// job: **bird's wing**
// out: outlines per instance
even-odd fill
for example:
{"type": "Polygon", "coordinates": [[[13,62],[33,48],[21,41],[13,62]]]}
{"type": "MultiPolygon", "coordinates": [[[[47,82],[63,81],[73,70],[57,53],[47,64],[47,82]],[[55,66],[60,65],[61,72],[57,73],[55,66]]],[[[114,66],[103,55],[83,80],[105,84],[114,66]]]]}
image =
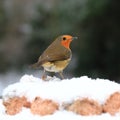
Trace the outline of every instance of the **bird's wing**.
{"type": "Polygon", "coordinates": [[[51,49],[50,46],[48,50],[47,48],[40,57],[38,61],[41,65],[42,64],[46,62],[50,62],[57,61],[65,60],[71,57],[71,51],[66,49],[67,48],[62,47],[58,47],[56,48],[52,47],[51,49]]]}

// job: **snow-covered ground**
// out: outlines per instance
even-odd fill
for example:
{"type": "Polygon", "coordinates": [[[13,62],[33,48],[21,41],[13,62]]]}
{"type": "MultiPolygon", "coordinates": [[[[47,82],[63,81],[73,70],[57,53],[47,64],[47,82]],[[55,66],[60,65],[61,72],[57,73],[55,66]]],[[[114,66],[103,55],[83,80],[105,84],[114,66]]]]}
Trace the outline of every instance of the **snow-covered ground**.
{"type": "Polygon", "coordinates": [[[40,77],[41,75],[41,71],[35,70],[37,71],[33,70],[34,71],[30,70],[32,71],[28,70],[24,70],[22,73],[14,70],[12,70],[8,71],[8,72],[4,74],[0,74],[0,96],[2,96],[2,92],[4,88],[5,88],[9,85],[19,81],[20,78],[22,78],[20,77],[24,75],[24,73],[31,74],[32,74],[37,77],[40,77]]]}
{"type": "Polygon", "coordinates": [[[26,96],[29,101],[33,101],[37,95],[38,96],[39,96],[43,98],[43,99],[47,99],[48,98],[57,102],[57,103],[66,102],[71,102],[71,101],[76,99],[85,97],[88,98],[93,99],[97,101],[102,104],[106,101],[106,100],[111,94],[117,92],[115,91],[120,91],[120,85],[114,82],[112,82],[108,80],[103,80],[99,79],[93,80],[85,76],[78,78],[74,78],[70,79],[60,80],[59,78],[53,77],[49,77],[49,75],[47,79],[50,81],[46,82],[44,81],[31,75],[25,75],[19,80],[21,81],[11,85],[10,85],[3,91],[3,95],[4,99],[7,99],[12,98],[15,96],[26,96]]]}
{"type": "MultiPolygon", "coordinates": [[[[4,90],[2,94],[3,94],[4,101],[15,96],[26,96],[29,101],[30,101],[34,100],[36,96],[39,96],[43,98],[44,99],[48,98],[55,101],[60,104],[63,102],[67,102],[70,103],[70,102],[79,98],[88,98],[93,99],[97,101],[101,104],[103,104],[110,95],[115,92],[120,92],[120,84],[107,80],[101,79],[94,79],[96,80],[86,77],[88,76],[79,77],[81,78],[76,78],[61,80],[58,78],[54,77],[52,78],[48,77],[47,79],[50,79],[50,81],[43,81],[39,78],[37,78],[31,75],[24,75],[20,80],[20,81],[10,85],[6,88],[4,90]]],[[[60,109],[62,110],[57,111],[53,114],[44,116],[36,115],[31,114],[31,113],[30,109],[26,108],[23,108],[21,112],[15,115],[11,116],[6,114],[4,106],[2,104],[2,99],[0,102],[0,120],[28,120],[68,120],[66,119],[71,120],[120,120],[120,113],[119,113],[114,116],[109,115],[111,114],[106,113],[100,114],[102,115],[87,116],[83,116],[75,114],[75,113],[64,110],[60,109]]]]}
{"type": "Polygon", "coordinates": [[[23,110],[19,113],[13,116],[7,115],[6,114],[4,111],[5,111],[3,106],[2,105],[0,100],[0,120],[120,120],[120,115],[112,116],[110,114],[106,114],[91,116],[81,116],[71,112],[63,111],[57,111],[52,115],[43,116],[35,115],[31,114],[30,110],[25,108],[23,108],[23,110]]]}

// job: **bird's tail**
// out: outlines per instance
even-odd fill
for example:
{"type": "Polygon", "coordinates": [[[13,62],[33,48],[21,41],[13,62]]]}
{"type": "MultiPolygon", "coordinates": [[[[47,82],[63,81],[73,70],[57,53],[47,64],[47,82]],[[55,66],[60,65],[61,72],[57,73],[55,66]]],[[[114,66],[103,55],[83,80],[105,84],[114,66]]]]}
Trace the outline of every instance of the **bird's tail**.
{"type": "Polygon", "coordinates": [[[36,63],[29,66],[29,68],[35,69],[39,69],[41,66],[37,61],[36,63]]]}

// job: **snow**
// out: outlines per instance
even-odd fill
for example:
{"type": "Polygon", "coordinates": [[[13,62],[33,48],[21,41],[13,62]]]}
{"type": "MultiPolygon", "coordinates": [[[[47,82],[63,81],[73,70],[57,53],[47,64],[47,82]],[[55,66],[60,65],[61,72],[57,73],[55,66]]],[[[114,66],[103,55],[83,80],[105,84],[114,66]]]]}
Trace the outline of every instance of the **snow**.
{"type": "Polygon", "coordinates": [[[0,74],[0,96],[2,96],[2,93],[4,89],[5,88],[9,85],[14,83],[17,82],[18,82],[18,81],[21,77],[22,75],[23,77],[24,73],[31,74],[37,77],[41,76],[42,72],[43,71],[34,70],[30,70],[26,69],[24,70],[22,71],[24,72],[17,71],[15,70],[11,70],[3,74],[0,74]]]}
{"type": "MultiPolygon", "coordinates": [[[[18,82],[8,86],[8,87],[5,88],[2,95],[4,100],[7,100],[15,96],[26,96],[29,101],[33,101],[36,96],[39,96],[44,99],[48,98],[53,100],[60,104],[63,102],[71,102],[76,99],[80,98],[80,99],[84,98],[88,98],[93,99],[97,101],[101,104],[105,104],[104,103],[109,96],[113,93],[118,92],[120,92],[120,84],[108,80],[102,79],[93,79],[86,77],[88,76],[84,76],[77,78],[68,79],[60,80],[59,78],[53,77],[52,78],[48,76],[47,79],[49,81],[44,81],[39,78],[37,78],[32,75],[24,75],[18,82]]],[[[60,109],[62,110],[57,111],[52,115],[43,116],[43,117],[39,115],[35,115],[31,114],[30,110],[26,108],[22,108],[24,109],[19,113],[15,115],[11,116],[6,114],[4,106],[2,104],[2,100],[0,100],[0,120],[26,120],[26,119],[33,120],[62,120],[66,119],[73,120],[107,120],[105,119],[112,120],[120,120],[120,114],[116,114],[115,116],[111,116],[111,115],[107,113],[100,115],[88,116],[84,116],[78,115],[72,112],[67,111],[60,109]]]]}
{"type": "Polygon", "coordinates": [[[79,78],[75,78],[69,79],[61,80],[55,77],[51,78],[49,77],[47,78],[51,80],[49,81],[44,81],[39,78],[34,77],[31,75],[25,75],[19,80],[21,81],[11,85],[9,85],[3,92],[3,97],[5,101],[11,97],[18,96],[26,96],[29,101],[33,101],[37,95],[43,98],[44,99],[48,98],[53,100],[59,103],[64,102],[70,102],[73,100],[80,98],[90,98],[96,100],[100,103],[103,104],[109,96],[113,93],[117,91],[120,91],[120,85],[114,82],[108,81],[110,80],[96,79],[96,80],[88,78],[89,77],[84,76],[79,78]]]}
{"type": "Polygon", "coordinates": [[[3,105],[2,104],[2,100],[0,100],[0,120],[120,120],[120,115],[112,116],[109,114],[96,115],[92,116],[84,116],[78,115],[74,113],[66,111],[57,111],[52,115],[43,116],[35,115],[31,114],[30,110],[26,108],[23,108],[21,112],[13,116],[9,115],[8,116],[5,112],[5,109],[3,105]]]}

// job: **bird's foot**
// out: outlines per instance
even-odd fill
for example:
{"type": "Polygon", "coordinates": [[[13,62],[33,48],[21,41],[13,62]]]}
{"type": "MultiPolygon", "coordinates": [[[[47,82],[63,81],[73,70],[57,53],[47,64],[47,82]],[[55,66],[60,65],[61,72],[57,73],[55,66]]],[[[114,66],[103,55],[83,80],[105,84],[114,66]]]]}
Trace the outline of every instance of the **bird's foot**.
{"type": "Polygon", "coordinates": [[[47,77],[48,76],[44,75],[42,76],[42,80],[46,81],[47,77]]]}

